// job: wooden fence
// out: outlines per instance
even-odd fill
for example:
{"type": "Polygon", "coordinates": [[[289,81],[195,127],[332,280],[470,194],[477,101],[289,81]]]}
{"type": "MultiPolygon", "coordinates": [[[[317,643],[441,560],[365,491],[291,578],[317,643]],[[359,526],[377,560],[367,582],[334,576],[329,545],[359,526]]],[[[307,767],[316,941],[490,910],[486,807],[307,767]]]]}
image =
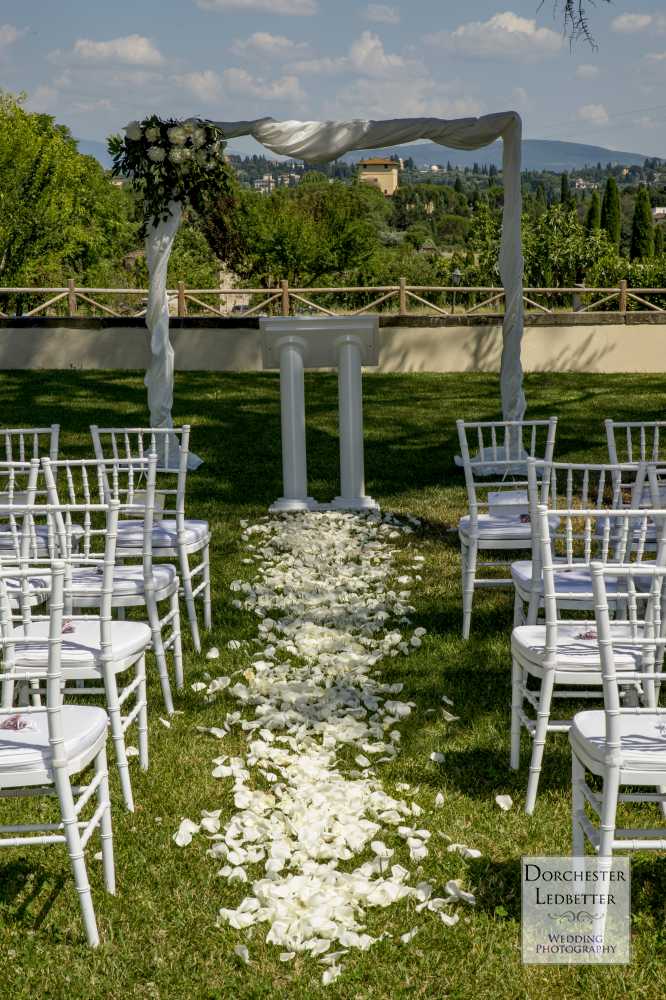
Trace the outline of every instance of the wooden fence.
{"type": "MultiPolygon", "coordinates": [[[[307,312],[328,315],[358,315],[372,310],[400,316],[432,314],[445,316],[502,315],[505,295],[503,287],[411,285],[402,277],[396,285],[352,287],[291,287],[286,280],[267,288],[224,288],[188,289],[182,281],[168,292],[170,310],[174,316],[254,317],[265,314],[286,316],[307,312]]],[[[141,317],[145,315],[148,290],[144,288],[108,288],[78,287],[72,278],[64,287],[0,287],[0,318],[107,316],[120,318],[141,317]]],[[[623,314],[636,310],[666,313],[666,288],[630,288],[625,280],[615,287],[593,288],[580,285],[572,287],[524,288],[523,299],[526,313],[555,314],[562,315],[601,311],[623,314]]]]}

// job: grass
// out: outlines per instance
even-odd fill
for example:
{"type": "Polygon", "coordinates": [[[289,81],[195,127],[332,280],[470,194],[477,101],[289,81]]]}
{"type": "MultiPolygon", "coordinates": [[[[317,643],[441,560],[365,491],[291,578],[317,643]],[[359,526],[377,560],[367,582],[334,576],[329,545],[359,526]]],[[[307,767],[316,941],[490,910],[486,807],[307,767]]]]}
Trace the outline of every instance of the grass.
{"type": "MultiPolygon", "coordinates": [[[[666,866],[659,855],[639,855],[633,862],[633,962],[628,968],[523,967],[520,960],[520,855],[570,852],[569,754],[566,739],[554,738],[548,747],[536,814],[528,818],[521,810],[526,782],[527,744],[520,773],[508,771],[509,654],[512,599],[506,592],[481,592],[476,601],[471,642],[460,641],[459,554],[454,527],[464,505],[462,475],[454,466],[456,417],[495,418],[498,410],[498,382],[492,375],[368,375],[364,381],[367,489],[387,509],[422,516],[425,528],[415,539],[426,560],[413,623],[429,629],[423,647],[408,659],[390,660],[385,677],[405,681],[404,697],[418,706],[402,729],[402,754],[379,772],[388,792],[396,782],[411,782],[433,837],[422,875],[439,886],[456,876],[477,894],[477,908],[461,911],[461,923],[449,930],[433,916],[415,916],[412,902],[369,914],[368,932],[392,931],[397,937],[347,958],[343,975],[330,987],[321,987],[321,965],[303,957],[285,966],[258,929],[251,940],[215,922],[218,907],[237,905],[245,891],[218,879],[200,841],[181,851],[170,840],[183,815],[196,818],[202,809],[234,810],[226,783],[210,778],[210,763],[220,746],[194,727],[215,725],[230,706],[224,700],[207,707],[188,688],[212,665],[186,647],[186,686],[171,730],[162,727],[159,688],[151,672],[151,768],[147,774],[133,770],[136,813],[124,813],[115,776],[113,787],[118,896],[109,898],[102,889],[101,864],[88,855],[102,946],[95,954],[86,949],[75,894],[64,854],[57,849],[5,850],[0,855],[0,932],[2,936],[0,998],[188,1000],[315,1000],[370,1000],[500,998],[654,998],[666,995],[666,866]],[[483,851],[482,858],[469,862],[448,853],[440,832],[483,851]],[[442,692],[452,698],[461,721],[447,725],[439,713],[442,692]],[[497,793],[511,793],[516,806],[502,814],[493,801],[497,793]],[[245,967],[232,951],[241,940],[249,945],[252,964],[245,967]],[[422,926],[411,946],[397,944],[399,933],[422,926]],[[428,756],[435,748],[447,756],[444,764],[433,764],[428,756]],[[445,808],[432,809],[438,791],[444,792],[445,808]]],[[[214,631],[204,642],[222,649],[214,669],[227,674],[241,665],[226,648],[228,638],[254,636],[254,619],[231,608],[228,581],[247,573],[239,543],[239,518],[259,516],[280,492],[279,383],[272,374],[179,374],[175,394],[175,419],[193,424],[193,446],[206,462],[191,478],[189,506],[193,516],[208,517],[213,526],[214,631]]],[[[139,424],[145,420],[145,394],[139,374],[114,372],[14,373],[0,374],[4,422],[18,427],[61,421],[63,454],[75,457],[89,453],[88,423],[139,424]]],[[[537,375],[526,378],[530,416],[560,415],[557,456],[569,459],[604,458],[603,418],[650,419],[662,413],[664,385],[661,376],[537,375]]],[[[336,384],[333,376],[319,374],[307,376],[310,493],[323,500],[337,494],[336,384]]],[[[39,805],[40,816],[53,808],[39,805]]]]}

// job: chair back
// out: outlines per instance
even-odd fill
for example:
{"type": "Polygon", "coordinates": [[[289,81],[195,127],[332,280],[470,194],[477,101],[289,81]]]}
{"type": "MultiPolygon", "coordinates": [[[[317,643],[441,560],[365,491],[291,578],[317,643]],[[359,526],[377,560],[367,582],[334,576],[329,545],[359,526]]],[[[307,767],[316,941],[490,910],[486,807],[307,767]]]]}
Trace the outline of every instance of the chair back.
{"type": "Polygon", "coordinates": [[[9,462],[15,461],[26,462],[46,456],[53,460],[58,459],[60,424],[53,424],[49,427],[17,428],[0,428],[0,441],[3,447],[0,453],[0,457],[9,462]]]}
{"type": "Polygon", "coordinates": [[[648,463],[666,460],[666,421],[616,421],[606,418],[605,425],[609,456],[611,463],[648,463]]]}
{"type": "Polygon", "coordinates": [[[664,715],[664,723],[657,724],[653,737],[643,733],[632,750],[663,751],[666,740],[666,709],[656,708],[656,693],[665,678],[663,670],[665,639],[663,616],[663,584],[666,568],[661,564],[608,567],[596,561],[591,564],[591,571],[596,627],[602,674],[605,721],[605,763],[611,766],[620,764],[622,755],[622,717],[647,713],[664,715]],[[627,641],[612,627],[609,606],[609,582],[620,577],[624,582],[625,591],[622,596],[628,608],[632,627],[631,645],[641,651],[640,667],[635,671],[616,669],[616,655],[620,646],[626,647],[627,641]],[[643,697],[643,708],[622,704],[620,688],[625,685],[638,685],[643,697]]]}
{"type": "Polygon", "coordinates": [[[189,451],[190,425],[168,428],[116,428],[91,425],[90,429],[96,457],[100,460],[124,463],[146,458],[151,452],[157,454],[157,480],[156,505],[176,518],[179,530],[184,527],[189,451]]]}
{"type": "Polygon", "coordinates": [[[557,423],[556,416],[546,420],[528,421],[467,422],[456,420],[461,453],[459,462],[464,470],[472,530],[478,519],[479,514],[487,512],[500,517],[519,517],[528,513],[527,480],[527,463],[529,459],[540,460],[548,465],[552,462],[557,423]]]}

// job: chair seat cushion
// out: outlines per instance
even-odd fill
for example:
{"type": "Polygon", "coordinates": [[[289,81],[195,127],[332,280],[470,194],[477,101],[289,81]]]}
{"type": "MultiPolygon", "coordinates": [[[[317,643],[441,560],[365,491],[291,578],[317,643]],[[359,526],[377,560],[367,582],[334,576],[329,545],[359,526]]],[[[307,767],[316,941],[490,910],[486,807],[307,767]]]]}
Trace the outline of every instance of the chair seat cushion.
{"type": "MultiPolygon", "coordinates": [[[[143,520],[126,520],[118,523],[118,549],[128,548],[141,549],[143,542],[143,520]]],[[[176,520],[165,519],[154,522],[152,534],[152,541],[153,551],[162,548],[175,548],[177,544],[177,525],[176,520]]],[[[209,526],[207,521],[185,519],[185,544],[189,545],[198,544],[204,544],[209,534],[209,526]]]]}
{"type": "MultiPolygon", "coordinates": [[[[501,477],[510,475],[524,478],[527,474],[527,462],[528,454],[522,447],[518,450],[511,448],[507,451],[503,444],[495,447],[485,446],[478,452],[470,456],[470,464],[476,476],[496,476],[501,477]]],[[[464,468],[464,459],[459,455],[454,455],[454,462],[456,466],[464,468]]]]}
{"type": "MultiPolygon", "coordinates": [[[[114,581],[113,592],[115,597],[127,597],[145,594],[143,567],[139,565],[118,565],[114,571],[114,581]]],[[[72,593],[75,603],[77,596],[90,598],[95,595],[101,596],[103,578],[102,573],[95,568],[80,567],[72,572],[72,593]]],[[[152,574],[157,594],[171,587],[177,579],[177,570],[171,563],[162,563],[152,565],[152,574]]]]}
{"type": "MultiPolygon", "coordinates": [[[[576,621],[569,624],[558,624],[557,670],[601,670],[599,651],[596,636],[596,626],[594,621],[576,621]],[[588,633],[591,638],[581,638],[588,633]]],[[[542,666],[546,656],[546,625],[533,625],[531,626],[519,626],[513,629],[511,640],[512,652],[520,658],[542,666]]],[[[641,657],[640,650],[630,644],[630,626],[622,623],[611,623],[611,629],[614,639],[627,638],[627,644],[614,647],[616,666],[620,669],[639,669],[641,657]]]]}
{"type": "MultiPolygon", "coordinates": [[[[532,536],[532,527],[530,521],[521,521],[519,516],[515,515],[503,516],[498,516],[487,514],[480,514],[477,520],[478,537],[496,539],[516,539],[523,543],[528,542],[532,536]]],[[[470,535],[470,515],[465,515],[460,520],[458,526],[459,532],[464,535],[470,535]]]]}
{"type": "MultiPolygon", "coordinates": [[[[81,669],[100,669],[102,662],[100,623],[98,618],[92,616],[71,620],[72,631],[64,634],[61,651],[61,665],[64,670],[81,669]]],[[[133,661],[151,644],[151,633],[147,623],[131,621],[112,621],[111,626],[111,642],[113,659],[116,669],[121,669],[129,661],[133,661]]],[[[42,667],[46,670],[48,659],[48,641],[49,621],[33,621],[28,628],[28,636],[32,641],[28,644],[20,644],[15,647],[15,660],[17,669],[31,670],[42,667]]],[[[14,628],[14,634],[18,639],[25,634],[22,625],[14,628]]]]}
{"type": "MultiPolygon", "coordinates": [[[[31,542],[29,552],[43,557],[48,555],[49,527],[45,524],[37,524],[34,529],[34,537],[31,542]]],[[[18,540],[7,523],[2,523],[0,527],[0,553],[13,552],[20,541],[21,531],[18,531],[18,540]]],[[[85,533],[84,528],[80,525],[72,524],[71,528],[72,544],[75,551],[78,547],[85,533]]]]}
{"type": "MultiPolygon", "coordinates": [[[[592,600],[592,585],[590,569],[582,563],[570,570],[558,572],[555,563],[554,582],[556,594],[561,593],[580,593],[581,598],[592,600]]],[[[532,581],[532,560],[517,560],[511,563],[511,574],[514,584],[522,591],[529,591],[532,581]]],[[[611,595],[619,590],[624,591],[626,583],[613,577],[605,577],[606,592],[611,595]]],[[[640,590],[650,586],[649,577],[634,577],[636,588],[640,590]]],[[[540,584],[540,592],[543,593],[543,580],[540,584]]]]}
{"type": "MultiPolygon", "coordinates": [[[[48,738],[47,714],[46,710],[33,713],[25,713],[22,717],[32,728],[14,730],[0,729],[0,775],[9,772],[24,772],[48,770],[51,766],[52,754],[48,738]]],[[[66,705],[61,708],[64,737],[64,753],[69,761],[89,751],[105,732],[108,721],[106,712],[101,708],[93,706],[66,705]]],[[[1,715],[0,722],[7,719],[7,715],[1,715]]],[[[21,717],[21,711],[15,712],[21,717]]]]}
{"type": "MultiPolygon", "coordinates": [[[[620,716],[621,749],[623,770],[666,772],[666,714],[656,713],[624,714],[620,716]]],[[[605,713],[601,710],[580,712],[575,715],[569,734],[572,746],[579,749],[587,756],[601,764],[607,751],[605,737],[605,713]]]]}

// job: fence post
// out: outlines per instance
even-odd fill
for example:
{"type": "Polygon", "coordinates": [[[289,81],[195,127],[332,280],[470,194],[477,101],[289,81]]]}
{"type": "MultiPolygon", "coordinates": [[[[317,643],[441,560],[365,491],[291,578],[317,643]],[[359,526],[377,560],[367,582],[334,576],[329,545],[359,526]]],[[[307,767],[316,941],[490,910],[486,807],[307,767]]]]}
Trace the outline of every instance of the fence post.
{"type": "Polygon", "coordinates": [[[76,315],[77,311],[77,298],[75,288],[76,284],[74,279],[68,279],[68,294],[67,298],[69,315],[72,316],[76,315]]]}
{"type": "Polygon", "coordinates": [[[407,311],[406,277],[402,276],[399,280],[399,315],[406,315],[407,311]]]}
{"type": "Polygon", "coordinates": [[[281,289],[282,293],[281,302],[282,317],[288,317],[290,314],[290,300],[288,280],[284,279],[281,282],[281,289]]]}
{"type": "Polygon", "coordinates": [[[179,281],[177,285],[177,293],[178,297],[177,306],[177,311],[178,317],[183,317],[187,315],[187,303],[185,295],[185,282],[179,281]]]}
{"type": "Polygon", "coordinates": [[[619,310],[622,314],[627,312],[627,279],[622,279],[619,283],[619,310]]]}

